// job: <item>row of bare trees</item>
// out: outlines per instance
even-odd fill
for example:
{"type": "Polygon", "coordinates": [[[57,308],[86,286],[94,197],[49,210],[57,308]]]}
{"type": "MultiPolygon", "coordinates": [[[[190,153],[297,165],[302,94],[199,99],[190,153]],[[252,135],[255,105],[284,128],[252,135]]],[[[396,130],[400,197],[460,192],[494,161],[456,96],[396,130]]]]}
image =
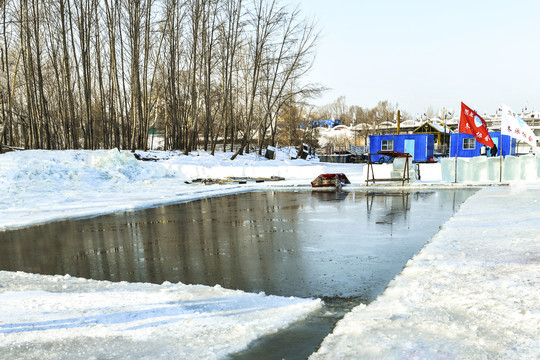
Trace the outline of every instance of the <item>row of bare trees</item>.
{"type": "Polygon", "coordinates": [[[298,8],[290,8],[275,0],[0,0],[2,16],[0,22],[0,144],[43,149],[94,149],[98,148],[147,149],[149,129],[164,133],[165,148],[190,151],[198,147],[214,152],[219,144],[240,154],[249,146],[258,145],[259,149],[275,142],[279,128],[277,120],[284,108],[316,94],[320,89],[303,81],[311,66],[317,34],[313,23],[302,16],[298,8]]]}
{"type": "MultiPolygon", "coordinates": [[[[344,96],[340,96],[332,103],[313,109],[309,116],[314,120],[333,119],[339,119],[341,124],[353,127],[358,137],[362,139],[361,143],[366,144],[370,135],[383,134],[393,130],[392,126],[397,122],[398,104],[393,104],[386,100],[378,102],[376,106],[372,108],[368,108],[355,105],[350,106],[346,104],[346,100],[344,96]]],[[[407,112],[400,110],[402,120],[411,118],[407,112]]]]}

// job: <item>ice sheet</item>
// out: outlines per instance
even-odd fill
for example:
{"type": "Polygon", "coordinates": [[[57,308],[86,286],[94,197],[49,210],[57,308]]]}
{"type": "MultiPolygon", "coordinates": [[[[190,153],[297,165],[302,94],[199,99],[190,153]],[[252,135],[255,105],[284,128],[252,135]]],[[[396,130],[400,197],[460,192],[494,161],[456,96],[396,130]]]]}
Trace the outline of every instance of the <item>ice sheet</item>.
{"type": "MultiPolygon", "coordinates": [[[[368,306],[359,306],[343,320],[313,358],[318,359],[353,358],[472,358],[527,359],[540,357],[540,345],[537,334],[540,327],[539,280],[540,249],[538,165],[538,161],[506,157],[503,178],[512,181],[509,186],[489,187],[469,199],[417,257],[411,260],[401,275],[392,282],[383,296],[368,306]],[[515,175],[518,171],[526,174],[528,184],[515,175]]],[[[114,283],[0,271],[0,358],[40,359],[45,358],[220,358],[246,347],[250,342],[300,319],[321,306],[320,300],[275,297],[201,286],[114,283]]],[[[0,230],[60,219],[95,215],[270,187],[307,186],[320,173],[345,173],[354,188],[365,186],[367,165],[359,164],[327,164],[312,160],[295,160],[280,152],[274,161],[250,153],[230,162],[230,154],[194,153],[186,156],[176,153],[151,153],[161,161],[137,161],[130,152],[110,151],[25,151],[0,155],[0,230]],[[213,185],[185,184],[186,180],[198,177],[265,176],[284,176],[286,181],[247,184],[213,185]]],[[[442,159],[441,164],[421,164],[422,180],[409,186],[447,185],[454,182],[453,159],[442,159]]],[[[458,159],[459,181],[471,180],[471,162],[458,159]]],[[[489,160],[486,175],[477,176],[478,182],[496,175],[497,162],[489,160]]],[[[374,165],[376,177],[389,177],[392,165],[374,165]]]]}
{"type": "Polygon", "coordinates": [[[341,358],[346,359],[537,359],[540,354],[540,342],[538,336],[540,324],[540,223],[536,220],[540,215],[540,185],[513,185],[509,187],[485,188],[465,202],[459,211],[417,256],[412,259],[401,274],[391,282],[382,296],[367,306],[360,305],[344,317],[323,343],[320,349],[311,359],[341,358]]]}

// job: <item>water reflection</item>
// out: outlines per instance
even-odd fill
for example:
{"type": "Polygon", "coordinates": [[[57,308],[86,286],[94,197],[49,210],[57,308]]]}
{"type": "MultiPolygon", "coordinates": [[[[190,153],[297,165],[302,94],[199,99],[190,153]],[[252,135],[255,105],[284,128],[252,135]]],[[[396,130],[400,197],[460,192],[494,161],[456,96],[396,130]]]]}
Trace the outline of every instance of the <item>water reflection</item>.
{"type": "Polygon", "coordinates": [[[347,197],[350,193],[349,191],[335,191],[317,190],[313,190],[311,194],[314,197],[321,201],[340,201],[346,199],[347,197]]]}
{"type": "Polygon", "coordinates": [[[438,191],[381,193],[373,192],[258,192],[208,199],[170,206],[75,221],[58,222],[30,228],[0,233],[0,269],[46,274],[62,274],[102,280],[161,283],[165,281],[212,285],[220,284],[225,287],[288,296],[357,298],[372,301],[407,262],[454,212],[456,207],[475,191],[438,191]]]}
{"type": "Polygon", "coordinates": [[[406,222],[407,214],[410,209],[409,199],[410,193],[405,191],[401,191],[399,192],[368,192],[366,195],[366,202],[368,218],[369,218],[374,209],[374,204],[376,209],[382,208],[387,210],[382,215],[376,212],[379,218],[375,220],[375,224],[383,224],[392,225],[396,216],[402,216],[406,222]]]}

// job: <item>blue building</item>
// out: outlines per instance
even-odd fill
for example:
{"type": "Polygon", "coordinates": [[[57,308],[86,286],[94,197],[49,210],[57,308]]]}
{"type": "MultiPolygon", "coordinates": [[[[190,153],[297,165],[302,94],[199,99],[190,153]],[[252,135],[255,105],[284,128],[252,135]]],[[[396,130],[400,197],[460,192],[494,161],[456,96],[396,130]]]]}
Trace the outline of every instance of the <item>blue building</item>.
{"type": "MultiPolygon", "coordinates": [[[[458,157],[471,157],[480,156],[481,143],[477,142],[473,135],[461,133],[455,133],[450,135],[450,157],[456,157],[456,153],[458,157]]],[[[515,155],[516,147],[516,140],[507,135],[502,135],[501,132],[488,132],[498,149],[497,156],[515,155]]],[[[486,151],[487,156],[491,156],[490,151],[486,151]]]]}
{"type": "Polygon", "coordinates": [[[309,125],[313,128],[322,127],[327,127],[332,128],[336,126],[341,124],[340,120],[329,119],[327,120],[317,120],[311,121],[308,123],[301,122],[299,126],[300,129],[306,129],[309,125]]]}
{"type": "MultiPolygon", "coordinates": [[[[399,135],[373,135],[369,136],[369,152],[374,154],[383,150],[394,151],[411,154],[414,162],[423,162],[432,161],[434,152],[434,134],[401,134],[399,135]]],[[[373,162],[378,162],[381,156],[375,155],[371,158],[373,162]]]]}

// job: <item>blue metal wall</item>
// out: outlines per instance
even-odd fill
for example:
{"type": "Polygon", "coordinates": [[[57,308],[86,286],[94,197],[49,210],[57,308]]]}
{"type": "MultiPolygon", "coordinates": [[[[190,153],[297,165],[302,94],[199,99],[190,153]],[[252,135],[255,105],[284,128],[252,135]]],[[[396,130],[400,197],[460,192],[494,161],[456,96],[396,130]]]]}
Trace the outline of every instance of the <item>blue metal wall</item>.
{"type": "MultiPolygon", "coordinates": [[[[394,140],[394,151],[405,153],[405,140],[414,140],[414,148],[413,161],[420,162],[430,161],[433,157],[434,149],[434,134],[403,134],[401,135],[373,135],[369,136],[369,153],[376,153],[381,150],[382,142],[384,140],[394,140]]],[[[377,155],[372,157],[372,161],[376,162],[382,157],[377,155]]]]}
{"type": "MultiPolygon", "coordinates": [[[[462,133],[454,133],[450,135],[450,157],[456,157],[456,153],[458,157],[471,157],[480,156],[480,150],[483,145],[475,140],[475,149],[463,149],[463,139],[475,137],[471,135],[462,133]]],[[[516,140],[507,135],[502,135],[501,132],[489,132],[490,136],[496,144],[498,149],[497,156],[515,155],[516,145],[516,140]]],[[[490,156],[489,150],[486,156],[490,156]]]]}

